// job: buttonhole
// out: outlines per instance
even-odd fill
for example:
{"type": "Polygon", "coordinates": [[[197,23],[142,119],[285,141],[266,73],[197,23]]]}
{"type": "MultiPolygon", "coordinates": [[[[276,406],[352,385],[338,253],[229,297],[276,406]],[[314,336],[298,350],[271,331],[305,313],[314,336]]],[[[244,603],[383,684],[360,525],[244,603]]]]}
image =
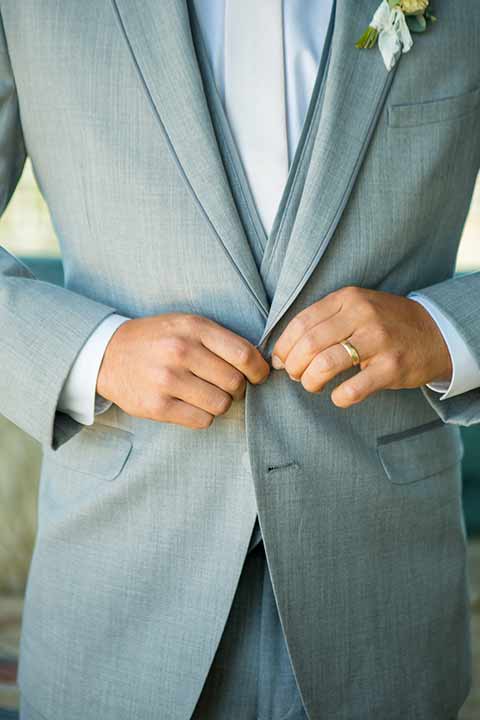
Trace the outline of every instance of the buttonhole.
{"type": "Polygon", "coordinates": [[[275,466],[271,466],[267,467],[267,471],[268,473],[289,468],[290,467],[294,468],[299,468],[299,464],[297,462],[293,461],[288,463],[282,464],[275,466]]]}

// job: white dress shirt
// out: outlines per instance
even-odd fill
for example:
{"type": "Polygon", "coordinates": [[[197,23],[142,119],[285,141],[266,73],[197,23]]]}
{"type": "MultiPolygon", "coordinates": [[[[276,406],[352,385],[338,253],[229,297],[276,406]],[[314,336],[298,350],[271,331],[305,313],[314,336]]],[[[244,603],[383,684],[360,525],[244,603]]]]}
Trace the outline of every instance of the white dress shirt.
{"type": "MultiPolygon", "coordinates": [[[[288,153],[287,170],[292,161],[303,126],[320,61],[333,0],[270,0],[273,21],[281,17],[284,67],[278,67],[285,96],[283,103],[286,118],[278,119],[278,97],[272,96],[272,109],[263,103],[262,112],[263,121],[284,128],[286,133],[285,144],[288,153]]],[[[226,58],[226,39],[231,53],[246,40],[254,19],[255,3],[243,3],[245,15],[250,14],[246,22],[241,16],[242,3],[238,0],[194,0],[196,10],[218,90],[223,101],[259,213],[268,232],[272,218],[272,199],[265,173],[257,180],[258,174],[249,144],[249,133],[235,132],[238,116],[229,116],[229,88],[225,86],[227,78],[238,84],[237,73],[230,54],[226,58]]],[[[91,425],[94,421],[94,416],[108,409],[111,404],[96,393],[97,376],[105,349],[113,333],[129,318],[113,313],[100,324],[84,345],[69,373],[59,399],[58,408],[82,424],[91,425]]],[[[453,372],[450,382],[432,383],[427,386],[442,394],[442,400],[480,386],[480,368],[470,349],[455,327],[433,302],[418,293],[411,293],[408,297],[422,304],[436,322],[444,338],[452,358],[453,372]]],[[[258,47],[258,57],[250,58],[249,63],[261,63],[268,55],[260,44],[249,43],[250,54],[258,47]]],[[[257,107],[245,97],[244,113],[253,113],[250,123],[256,123],[257,107]]],[[[271,33],[265,33],[264,41],[267,45],[271,33]]],[[[278,56],[278,45],[271,50],[278,56]]],[[[280,199],[275,188],[275,202],[280,199]]],[[[264,23],[268,18],[262,17],[264,23]]]]}

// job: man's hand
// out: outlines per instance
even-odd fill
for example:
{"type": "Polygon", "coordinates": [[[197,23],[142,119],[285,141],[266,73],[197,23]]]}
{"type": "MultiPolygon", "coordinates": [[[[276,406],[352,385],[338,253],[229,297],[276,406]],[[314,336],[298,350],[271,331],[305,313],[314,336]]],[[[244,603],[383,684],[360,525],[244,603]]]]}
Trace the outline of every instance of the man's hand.
{"type": "Polygon", "coordinates": [[[131,415],[163,422],[175,423],[194,429],[208,428],[216,416],[223,414],[230,408],[232,401],[244,397],[246,381],[261,383],[268,377],[270,367],[255,347],[245,339],[220,325],[204,317],[182,313],[170,313],[157,316],[130,320],[122,324],[114,333],[107,346],[97,379],[97,392],[131,415]]]}
{"type": "Polygon", "coordinates": [[[335,406],[345,408],[360,402],[377,391],[384,389],[415,388],[434,381],[449,380],[452,372],[452,365],[449,351],[436,323],[421,304],[402,296],[355,287],[346,287],[332,293],[299,313],[286,327],[273,348],[272,365],[278,368],[284,367],[291,378],[301,382],[306,391],[318,392],[339,373],[351,367],[352,360],[340,341],[347,340],[356,348],[361,360],[358,373],[336,387],[330,395],[335,406]]]}

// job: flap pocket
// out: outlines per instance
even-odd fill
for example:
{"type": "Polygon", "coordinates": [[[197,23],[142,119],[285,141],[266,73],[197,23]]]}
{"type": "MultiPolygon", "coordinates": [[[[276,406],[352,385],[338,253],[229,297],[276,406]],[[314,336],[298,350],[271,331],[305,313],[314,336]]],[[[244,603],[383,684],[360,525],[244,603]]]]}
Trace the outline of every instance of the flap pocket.
{"type": "Polygon", "coordinates": [[[466,115],[480,107],[480,87],[470,92],[455,96],[417,103],[390,105],[388,109],[388,126],[393,127],[411,127],[452,120],[466,115]]]}
{"type": "Polygon", "coordinates": [[[399,484],[412,483],[431,476],[461,461],[464,450],[459,428],[451,424],[446,424],[439,418],[430,423],[412,428],[403,432],[380,437],[377,442],[377,452],[386,474],[392,483],[399,484]]]}
{"type": "Polygon", "coordinates": [[[91,426],[86,426],[69,440],[61,445],[57,450],[44,450],[44,459],[51,461],[56,464],[89,475],[93,475],[106,480],[112,480],[117,477],[123,468],[133,446],[132,434],[127,431],[105,425],[101,426],[95,424],[91,426]]]}

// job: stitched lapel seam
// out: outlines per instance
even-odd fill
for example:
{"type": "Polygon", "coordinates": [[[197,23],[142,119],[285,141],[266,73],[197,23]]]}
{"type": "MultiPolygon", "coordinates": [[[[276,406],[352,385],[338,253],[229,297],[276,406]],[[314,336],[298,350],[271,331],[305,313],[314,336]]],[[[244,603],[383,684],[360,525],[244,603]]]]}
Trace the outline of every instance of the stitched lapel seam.
{"type": "Polygon", "coordinates": [[[264,318],[268,317],[269,310],[267,296],[230,189],[209,113],[193,44],[186,0],[175,0],[157,5],[156,0],[147,0],[144,4],[137,0],[111,0],[115,16],[148,101],[160,126],[176,166],[196,204],[264,318]],[[155,38],[161,31],[167,35],[162,39],[155,38]]]}
{"type": "Polygon", "coordinates": [[[304,270],[301,279],[292,290],[281,306],[267,323],[259,343],[260,346],[304,287],[311,273],[311,268],[316,265],[327,247],[336,229],[349,198],[368,147],[379,116],[381,112],[386,98],[400,61],[398,61],[393,70],[386,74],[385,83],[375,111],[369,124],[368,129],[346,185],[339,204],[320,245],[312,258],[304,270]]]}
{"type": "MultiPolygon", "coordinates": [[[[310,143],[312,134],[317,126],[317,119],[321,111],[322,100],[331,54],[331,34],[334,26],[331,26],[327,34],[325,47],[328,47],[327,57],[321,59],[315,85],[305,121],[304,128],[292,164],[293,176],[288,178],[285,190],[285,199],[282,195],[280,206],[281,213],[278,228],[275,228],[276,220],[274,222],[273,232],[269,238],[269,242],[267,246],[265,256],[262,260],[262,277],[266,273],[273,258],[285,224],[289,216],[289,210],[294,198],[296,188],[298,184],[298,176],[306,161],[305,156],[308,150],[312,149],[310,143]],[[286,205],[281,209],[283,201],[286,205]]],[[[311,151],[310,156],[307,160],[311,160],[311,151]]],[[[332,18],[335,11],[332,10],[332,18]]]]}

